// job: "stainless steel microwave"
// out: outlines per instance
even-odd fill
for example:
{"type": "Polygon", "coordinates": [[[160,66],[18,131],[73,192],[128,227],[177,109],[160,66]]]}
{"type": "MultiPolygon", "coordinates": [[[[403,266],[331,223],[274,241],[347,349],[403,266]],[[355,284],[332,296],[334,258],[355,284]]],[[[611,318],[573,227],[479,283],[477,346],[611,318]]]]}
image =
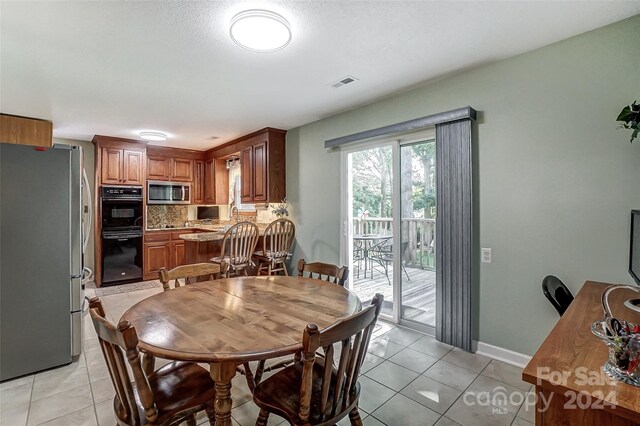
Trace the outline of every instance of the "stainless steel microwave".
{"type": "Polygon", "coordinates": [[[190,204],[191,200],[190,193],[190,184],[182,183],[158,181],[147,181],[147,204],[190,204]]]}

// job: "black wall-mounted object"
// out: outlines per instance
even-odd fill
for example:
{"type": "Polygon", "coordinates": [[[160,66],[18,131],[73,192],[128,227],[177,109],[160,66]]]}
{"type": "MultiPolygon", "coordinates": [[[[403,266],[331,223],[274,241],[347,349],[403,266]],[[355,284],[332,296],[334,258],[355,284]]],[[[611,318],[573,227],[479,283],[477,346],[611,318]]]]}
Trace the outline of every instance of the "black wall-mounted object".
{"type": "Polygon", "coordinates": [[[217,206],[211,206],[209,207],[198,207],[197,210],[197,218],[198,220],[209,219],[219,219],[219,207],[217,206]]]}
{"type": "Polygon", "coordinates": [[[640,285],[640,210],[631,210],[631,217],[630,240],[629,270],[629,272],[634,279],[637,285],[640,285]]]}

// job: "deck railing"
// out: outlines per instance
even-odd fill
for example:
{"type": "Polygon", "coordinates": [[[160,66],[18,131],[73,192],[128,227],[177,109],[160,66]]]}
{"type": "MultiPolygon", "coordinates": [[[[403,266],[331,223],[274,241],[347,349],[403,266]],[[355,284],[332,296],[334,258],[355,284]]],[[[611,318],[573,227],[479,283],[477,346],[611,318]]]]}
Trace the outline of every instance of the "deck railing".
{"type": "MultiPolygon", "coordinates": [[[[406,266],[432,270],[435,266],[435,228],[436,224],[435,219],[413,218],[403,218],[401,226],[403,236],[402,241],[408,241],[407,248],[403,256],[403,260],[406,266]]],[[[353,234],[380,234],[393,235],[392,222],[392,218],[369,218],[363,219],[353,218],[353,234]]]]}

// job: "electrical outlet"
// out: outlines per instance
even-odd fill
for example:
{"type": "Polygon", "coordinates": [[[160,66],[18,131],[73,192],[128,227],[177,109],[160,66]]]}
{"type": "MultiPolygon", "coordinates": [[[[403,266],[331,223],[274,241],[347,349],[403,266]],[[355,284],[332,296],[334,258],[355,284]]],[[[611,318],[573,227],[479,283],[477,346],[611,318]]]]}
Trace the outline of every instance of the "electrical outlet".
{"type": "Polygon", "coordinates": [[[481,259],[482,263],[492,263],[492,249],[490,248],[482,248],[482,255],[481,259]]]}

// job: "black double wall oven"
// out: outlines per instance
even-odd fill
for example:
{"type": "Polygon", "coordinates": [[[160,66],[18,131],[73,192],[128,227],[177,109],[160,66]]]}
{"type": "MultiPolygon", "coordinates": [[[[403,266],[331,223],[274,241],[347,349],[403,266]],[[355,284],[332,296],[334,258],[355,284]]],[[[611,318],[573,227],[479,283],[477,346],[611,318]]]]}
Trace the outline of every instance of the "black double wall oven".
{"type": "Polygon", "coordinates": [[[102,285],[106,286],[141,281],[143,274],[142,270],[143,248],[142,240],[143,232],[143,198],[141,186],[101,186],[101,195],[102,239],[102,285]]]}

